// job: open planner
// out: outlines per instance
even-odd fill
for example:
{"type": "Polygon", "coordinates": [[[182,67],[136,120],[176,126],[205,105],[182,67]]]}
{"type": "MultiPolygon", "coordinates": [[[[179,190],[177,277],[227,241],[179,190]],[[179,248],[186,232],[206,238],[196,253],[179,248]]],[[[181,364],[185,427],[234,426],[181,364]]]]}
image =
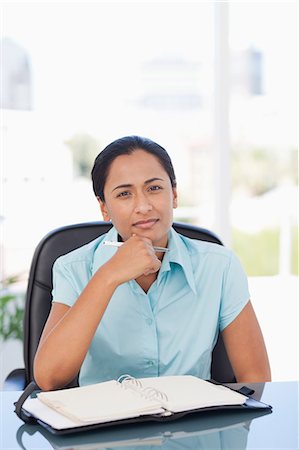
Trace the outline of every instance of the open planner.
{"type": "MultiPolygon", "coordinates": [[[[141,449],[148,450],[171,450],[181,448],[186,450],[205,449],[222,450],[232,448],[240,450],[248,448],[246,444],[250,423],[270,413],[270,410],[240,410],[236,415],[234,411],[225,413],[221,410],[206,414],[189,414],[177,420],[158,422],[131,424],[103,428],[85,433],[54,434],[49,432],[44,428],[40,427],[39,431],[55,450],[98,450],[102,449],[133,450],[141,449]]],[[[24,428],[24,434],[27,435],[28,429],[24,428]]]]}
{"type": "Polygon", "coordinates": [[[209,382],[190,375],[176,376],[170,376],[136,379],[126,374],[118,379],[81,387],[38,393],[36,398],[28,398],[24,403],[22,408],[26,415],[35,418],[37,422],[46,427],[52,432],[57,433],[72,432],[96,428],[113,424],[152,420],[169,420],[191,412],[225,408],[262,409],[271,407],[224,386],[209,382]]]}

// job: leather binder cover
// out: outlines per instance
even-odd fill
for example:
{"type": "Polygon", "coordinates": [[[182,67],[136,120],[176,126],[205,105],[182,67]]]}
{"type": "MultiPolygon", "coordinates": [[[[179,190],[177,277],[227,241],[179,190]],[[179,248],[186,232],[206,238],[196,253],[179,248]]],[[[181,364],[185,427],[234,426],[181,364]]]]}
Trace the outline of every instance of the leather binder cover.
{"type": "MultiPolygon", "coordinates": [[[[191,414],[209,414],[214,411],[221,412],[237,410],[235,411],[258,411],[271,412],[272,406],[256,400],[250,396],[243,405],[226,405],[207,407],[185,411],[167,416],[162,416],[158,414],[145,415],[133,418],[118,420],[102,423],[72,427],[73,428],[56,429],[39,419],[34,417],[21,407],[25,401],[39,387],[32,381],[27,387],[17,402],[15,402],[15,412],[21,420],[28,424],[38,424],[54,435],[66,435],[72,433],[77,433],[115,426],[130,424],[135,424],[149,422],[167,422],[180,419],[181,418],[191,414]]],[[[242,393],[242,389],[234,391],[242,393]]]]}

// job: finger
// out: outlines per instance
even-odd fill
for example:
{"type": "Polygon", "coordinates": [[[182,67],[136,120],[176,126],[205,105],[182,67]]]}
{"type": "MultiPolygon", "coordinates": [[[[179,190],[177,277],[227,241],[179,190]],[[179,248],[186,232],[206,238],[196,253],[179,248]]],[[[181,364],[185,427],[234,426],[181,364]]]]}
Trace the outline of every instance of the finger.
{"type": "Polygon", "coordinates": [[[161,264],[160,260],[156,259],[158,260],[150,267],[145,270],[144,273],[145,276],[151,274],[151,273],[155,273],[160,269],[161,265],[161,264]]]}
{"type": "Polygon", "coordinates": [[[145,270],[143,274],[145,275],[143,276],[149,276],[147,275],[155,273],[160,269],[158,268],[150,268],[152,269],[147,269],[146,272],[145,270]]]}
{"type": "Polygon", "coordinates": [[[143,274],[145,275],[143,276],[149,276],[147,275],[151,274],[155,273],[159,270],[154,268],[150,268],[146,270],[145,270],[143,274]]]}

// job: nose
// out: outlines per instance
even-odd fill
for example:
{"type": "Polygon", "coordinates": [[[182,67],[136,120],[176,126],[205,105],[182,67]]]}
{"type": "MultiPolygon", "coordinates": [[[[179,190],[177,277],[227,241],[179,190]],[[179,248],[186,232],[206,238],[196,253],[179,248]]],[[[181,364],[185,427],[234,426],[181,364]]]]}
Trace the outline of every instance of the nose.
{"type": "Polygon", "coordinates": [[[152,210],[152,206],[147,196],[143,194],[142,195],[138,195],[136,198],[135,211],[137,213],[145,214],[152,210]]]}

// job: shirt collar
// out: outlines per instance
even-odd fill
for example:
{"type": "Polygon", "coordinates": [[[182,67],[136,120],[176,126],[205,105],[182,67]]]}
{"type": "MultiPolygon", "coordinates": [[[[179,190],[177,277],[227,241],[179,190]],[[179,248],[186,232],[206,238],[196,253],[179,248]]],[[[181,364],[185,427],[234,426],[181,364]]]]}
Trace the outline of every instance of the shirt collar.
{"type": "MultiPolygon", "coordinates": [[[[171,264],[178,264],[182,269],[189,285],[193,292],[196,293],[196,289],[192,266],[188,249],[183,237],[172,228],[171,228],[168,235],[168,247],[169,251],[165,253],[160,271],[160,277],[164,271],[165,272],[171,270],[171,264]]],[[[102,237],[99,242],[94,254],[92,269],[92,276],[97,271],[99,267],[106,263],[115,253],[118,249],[115,247],[102,245],[104,241],[118,241],[118,234],[116,228],[112,227],[107,234],[102,237]]]]}
{"type": "Polygon", "coordinates": [[[183,271],[187,281],[190,287],[195,294],[197,293],[194,277],[192,265],[188,248],[185,242],[183,237],[172,228],[171,228],[168,235],[168,245],[169,251],[164,255],[162,266],[160,271],[165,271],[170,270],[170,264],[177,264],[181,267],[183,271]]]}

